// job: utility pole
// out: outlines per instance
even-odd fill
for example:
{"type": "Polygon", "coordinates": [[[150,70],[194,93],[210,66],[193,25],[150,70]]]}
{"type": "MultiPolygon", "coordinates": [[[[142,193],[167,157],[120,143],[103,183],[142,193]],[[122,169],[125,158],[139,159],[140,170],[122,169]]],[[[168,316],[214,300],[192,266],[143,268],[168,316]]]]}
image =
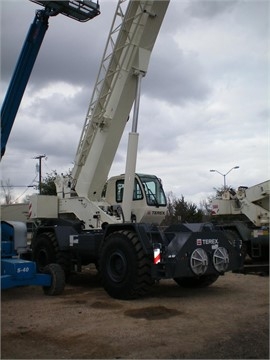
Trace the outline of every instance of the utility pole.
{"type": "Polygon", "coordinates": [[[41,171],[42,158],[45,158],[46,157],[45,153],[44,155],[39,155],[33,158],[34,159],[38,159],[39,161],[39,194],[41,194],[42,182],[42,169],[41,171]]]}

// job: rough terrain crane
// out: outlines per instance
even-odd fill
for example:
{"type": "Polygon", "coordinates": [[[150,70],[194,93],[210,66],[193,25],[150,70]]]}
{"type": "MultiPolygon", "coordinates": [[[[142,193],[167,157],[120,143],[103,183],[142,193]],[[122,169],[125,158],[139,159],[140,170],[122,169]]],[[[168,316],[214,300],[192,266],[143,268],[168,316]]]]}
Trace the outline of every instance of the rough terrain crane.
{"type": "MultiPolygon", "coordinates": [[[[86,0],[52,1],[31,0],[33,2],[43,6],[45,8],[37,11],[33,22],[27,35],[1,109],[1,159],[4,154],[10,133],[26,87],[47,29],[49,17],[61,14],[65,15],[79,21],[86,21],[91,19],[100,14],[98,2],[86,0]]],[[[27,229],[25,223],[16,221],[1,221],[1,289],[5,289],[18,286],[33,285],[39,285],[43,287],[45,293],[51,295],[57,295],[63,291],[65,283],[65,278],[64,273],[59,264],[50,263],[42,270],[43,274],[39,273],[35,262],[25,259],[29,247],[27,243],[27,229]]]]}
{"type": "Polygon", "coordinates": [[[41,225],[36,229],[32,242],[33,256],[40,269],[50,262],[60,263],[67,274],[74,270],[81,271],[84,265],[91,263],[97,264],[105,290],[114,298],[129,299],[143,295],[156,280],[172,278],[181,286],[207,286],[214,282],[221,274],[240,267],[242,260],[240,249],[241,241],[229,237],[225,231],[217,231],[209,224],[187,224],[166,228],[163,232],[158,227],[166,213],[166,199],[161,182],[156,176],[136,173],[136,161],[138,141],[137,129],[141,82],[147,71],[151,53],[170,0],[156,1],[146,0],[130,1],[124,10],[125,0],[119,0],[101,64],[99,73],[79,143],[71,176],[58,176],[56,180],[57,196],[33,195],[30,201],[30,217],[39,221],[41,225]],[[132,130],[129,135],[125,175],[116,176],[106,181],[119,143],[133,105],[133,115],[132,130]]]}
{"type": "Polygon", "coordinates": [[[250,187],[240,186],[236,191],[229,189],[223,192],[220,197],[213,200],[211,205],[212,209],[212,215],[217,217],[227,215],[236,215],[244,214],[248,221],[224,221],[220,226],[227,230],[233,231],[239,239],[243,240],[243,248],[246,252],[248,256],[252,261],[245,264],[243,271],[245,272],[254,271],[265,271],[269,272],[269,228],[270,214],[269,210],[270,180],[268,180],[250,187]]]}

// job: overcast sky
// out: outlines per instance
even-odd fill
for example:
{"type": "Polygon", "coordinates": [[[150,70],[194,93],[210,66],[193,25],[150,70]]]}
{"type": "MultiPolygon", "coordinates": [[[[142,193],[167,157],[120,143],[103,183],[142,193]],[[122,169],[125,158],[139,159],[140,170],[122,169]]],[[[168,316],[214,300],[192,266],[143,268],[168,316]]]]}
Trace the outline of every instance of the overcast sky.
{"type": "MultiPolygon", "coordinates": [[[[259,0],[171,0],[152,55],[147,75],[143,80],[138,129],[140,133],[137,172],[155,174],[162,179],[165,192],[172,191],[177,198],[184,194],[185,199],[198,204],[214,193],[214,188],[223,186],[223,176],[208,170],[215,169],[224,174],[236,165],[241,168],[231,171],[226,177],[227,184],[235,188],[241,185],[252,186],[269,178],[269,61],[270,1],[259,0]]],[[[72,169],[75,154],[117,2],[116,0],[100,0],[101,15],[86,23],[80,23],[61,15],[52,18],[13,127],[6,151],[1,163],[1,177],[4,182],[8,180],[14,187],[14,197],[29,195],[34,189],[14,186],[27,186],[38,180],[35,156],[46,154],[47,159],[42,161],[42,176],[55,170],[59,173],[72,169]]],[[[1,0],[1,100],[4,97],[22,46],[38,5],[26,0],[1,0]]],[[[124,172],[127,137],[125,133],[120,144],[110,175],[116,175],[124,172]]],[[[129,120],[127,131],[132,124],[129,120]]]]}

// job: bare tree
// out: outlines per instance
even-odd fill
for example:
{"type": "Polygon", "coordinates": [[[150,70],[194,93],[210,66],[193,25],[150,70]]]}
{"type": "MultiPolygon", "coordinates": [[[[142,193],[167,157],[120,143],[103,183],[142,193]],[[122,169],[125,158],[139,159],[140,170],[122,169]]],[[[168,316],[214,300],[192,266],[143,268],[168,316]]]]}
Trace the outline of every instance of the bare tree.
{"type": "Polygon", "coordinates": [[[209,221],[211,218],[211,201],[212,197],[211,196],[206,199],[200,201],[199,208],[202,212],[203,216],[203,221],[209,221]]]}
{"type": "Polygon", "coordinates": [[[10,182],[10,179],[3,181],[1,179],[1,197],[3,198],[4,204],[11,204],[12,202],[13,195],[12,193],[13,187],[10,182]]]}

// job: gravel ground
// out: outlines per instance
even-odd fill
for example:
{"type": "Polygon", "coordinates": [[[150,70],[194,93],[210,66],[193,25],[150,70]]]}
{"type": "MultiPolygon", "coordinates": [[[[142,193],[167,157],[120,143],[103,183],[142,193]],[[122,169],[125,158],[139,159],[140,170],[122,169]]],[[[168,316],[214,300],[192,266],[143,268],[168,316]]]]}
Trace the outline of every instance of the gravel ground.
{"type": "Polygon", "coordinates": [[[269,359],[269,278],[254,275],[228,274],[219,278],[212,286],[204,289],[182,289],[172,280],[162,281],[154,286],[148,295],[138,300],[124,301],[110,298],[100,285],[98,277],[95,273],[74,275],[62,295],[55,297],[45,296],[40,287],[13,288],[2,292],[1,359],[154,359],[269,359]]]}

